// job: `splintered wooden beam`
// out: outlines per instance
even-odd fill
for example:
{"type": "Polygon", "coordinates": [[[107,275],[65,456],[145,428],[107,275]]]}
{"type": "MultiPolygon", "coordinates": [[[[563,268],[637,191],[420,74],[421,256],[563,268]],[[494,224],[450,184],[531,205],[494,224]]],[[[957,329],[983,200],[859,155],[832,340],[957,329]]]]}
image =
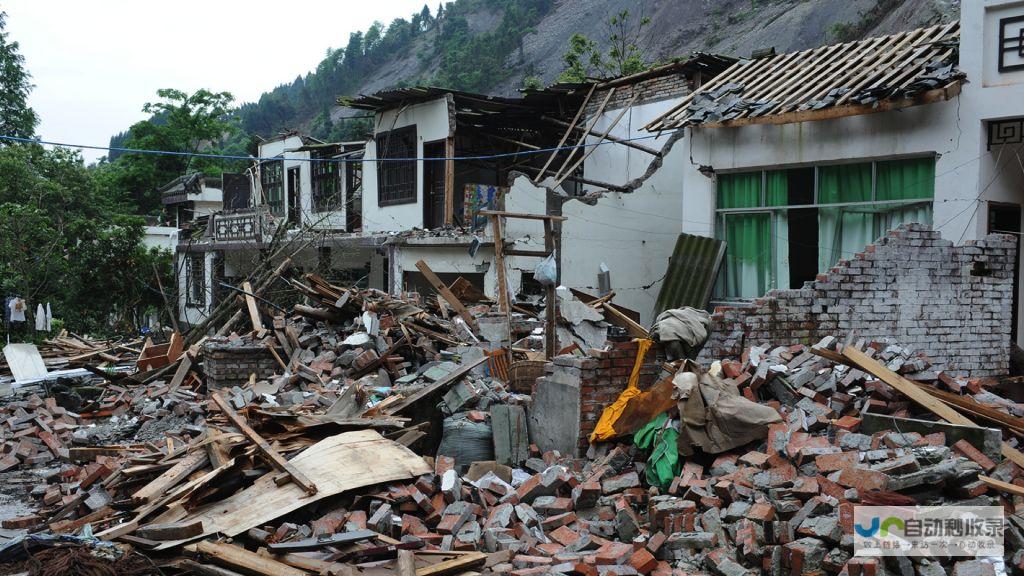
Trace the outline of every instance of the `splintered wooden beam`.
{"type": "Polygon", "coordinates": [[[245,292],[244,296],[249,315],[255,332],[260,332],[264,330],[261,317],[258,309],[256,301],[253,295],[253,290],[250,281],[246,281],[242,283],[242,287],[245,292]]]}
{"type": "Polygon", "coordinates": [[[462,303],[423,260],[416,261],[416,266],[423,275],[426,280],[433,286],[440,296],[442,296],[476,333],[480,329],[475,318],[462,303]]]}
{"type": "Polygon", "coordinates": [[[479,552],[470,552],[472,553],[458,555],[457,557],[424,567],[416,570],[416,576],[447,576],[464,572],[477,567],[483,566],[487,559],[487,555],[479,552]]]}
{"type": "Polygon", "coordinates": [[[193,550],[210,557],[217,564],[231,568],[241,569],[245,573],[269,576],[308,576],[307,572],[287,565],[272,559],[256,554],[238,546],[208,541],[201,541],[193,545],[186,546],[186,550],[193,550]]]}
{"type": "Polygon", "coordinates": [[[161,496],[170,489],[186,479],[194,472],[204,467],[209,460],[206,452],[202,450],[197,450],[184,457],[168,470],[132,494],[132,501],[150,502],[161,496]]]}
{"type": "Polygon", "coordinates": [[[254,430],[248,425],[244,418],[237,414],[218,392],[214,392],[211,397],[232,423],[236,427],[243,433],[276,468],[288,473],[294,482],[305,490],[307,494],[312,495],[317,493],[317,486],[275,450],[254,430]]]}

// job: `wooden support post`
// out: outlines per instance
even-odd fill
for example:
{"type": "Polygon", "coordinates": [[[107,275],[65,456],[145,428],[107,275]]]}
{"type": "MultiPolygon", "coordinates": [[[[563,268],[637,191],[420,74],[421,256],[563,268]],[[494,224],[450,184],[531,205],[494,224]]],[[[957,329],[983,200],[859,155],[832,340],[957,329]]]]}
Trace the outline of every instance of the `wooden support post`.
{"type": "Polygon", "coordinates": [[[454,136],[449,136],[445,142],[444,181],[444,221],[446,225],[453,225],[455,216],[454,212],[455,200],[454,162],[455,150],[455,140],[454,136]]]}
{"type": "Polygon", "coordinates": [[[497,215],[489,214],[491,221],[494,240],[495,262],[497,273],[497,291],[499,311],[506,312],[509,310],[509,303],[507,291],[507,284],[504,257],[503,234],[502,229],[501,216],[497,215]]]}
{"type": "MultiPolygon", "coordinates": [[[[549,360],[554,357],[557,353],[556,349],[558,344],[557,331],[557,307],[556,283],[546,287],[545,326],[545,358],[549,360]]],[[[544,220],[544,235],[545,251],[549,254],[553,253],[556,247],[553,228],[554,224],[553,220],[544,220]]]]}
{"type": "Polygon", "coordinates": [[[475,333],[480,329],[476,320],[473,316],[463,304],[440,279],[423,260],[419,260],[416,264],[417,269],[422,273],[424,277],[434,288],[452,307],[466,322],[475,333]]]}
{"type": "Polygon", "coordinates": [[[259,450],[275,467],[288,473],[294,482],[303,488],[310,496],[317,493],[316,485],[272,448],[259,434],[248,425],[244,418],[237,414],[218,392],[214,392],[211,397],[232,423],[236,427],[251,441],[256,445],[259,450]]]}

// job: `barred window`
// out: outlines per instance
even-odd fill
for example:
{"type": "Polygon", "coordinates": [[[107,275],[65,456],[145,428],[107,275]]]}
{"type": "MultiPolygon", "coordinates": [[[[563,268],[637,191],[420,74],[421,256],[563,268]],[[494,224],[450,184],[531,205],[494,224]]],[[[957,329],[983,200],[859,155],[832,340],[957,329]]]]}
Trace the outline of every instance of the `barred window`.
{"type": "Polygon", "coordinates": [[[195,307],[205,307],[205,254],[201,252],[187,253],[186,268],[186,304],[195,307]]]}
{"type": "Polygon", "coordinates": [[[323,212],[339,210],[342,205],[339,163],[330,159],[330,153],[323,151],[314,151],[311,156],[311,183],[313,212],[323,212]]]}
{"type": "Polygon", "coordinates": [[[377,161],[378,191],[378,206],[384,206],[411,203],[415,203],[417,199],[416,188],[416,160],[387,160],[393,159],[416,158],[416,127],[412,126],[378,134],[376,140],[377,158],[384,161],[377,161]]]}
{"type": "Polygon", "coordinates": [[[274,160],[263,162],[260,172],[264,198],[272,213],[279,215],[284,215],[284,169],[283,160],[274,160]]]}

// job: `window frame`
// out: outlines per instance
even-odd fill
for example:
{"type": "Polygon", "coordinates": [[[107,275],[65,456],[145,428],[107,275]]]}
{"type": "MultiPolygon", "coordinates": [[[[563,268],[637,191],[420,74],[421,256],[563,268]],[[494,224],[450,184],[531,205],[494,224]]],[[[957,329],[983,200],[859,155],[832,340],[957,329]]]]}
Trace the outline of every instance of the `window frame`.
{"type": "Polygon", "coordinates": [[[311,152],[310,173],[311,206],[314,213],[334,212],[340,210],[344,202],[342,195],[341,172],[338,160],[333,158],[329,152],[315,150],[311,152]]]}
{"type": "Polygon", "coordinates": [[[285,178],[284,157],[276,157],[276,159],[263,161],[261,164],[260,175],[260,181],[263,194],[262,202],[263,200],[274,215],[284,215],[285,211],[285,178]],[[273,192],[277,190],[276,194],[273,192]]]}
{"type": "MultiPolygon", "coordinates": [[[[779,272],[774,264],[777,260],[780,248],[776,228],[777,213],[798,209],[814,209],[864,206],[879,207],[889,206],[910,207],[922,204],[926,204],[934,210],[934,178],[932,182],[932,196],[928,198],[917,198],[890,200],[878,200],[878,163],[910,161],[929,159],[934,163],[938,156],[931,154],[893,158],[863,159],[846,162],[828,162],[810,165],[793,165],[767,168],[721,171],[719,175],[761,173],[760,184],[759,206],[753,206],[734,208],[718,208],[719,200],[719,183],[716,176],[714,191],[714,237],[723,241],[728,236],[726,215],[741,213],[765,213],[769,214],[771,250],[773,264],[768,272],[769,290],[778,288],[779,272]],[[867,163],[871,164],[871,192],[869,200],[849,202],[823,203],[820,200],[820,168],[867,163]],[[768,172],[796,170],[813,168],[813,204],[790,204],[767,206],[768,172]]],[[[725,283],[724,272],[715,286],[713,301],[747,301],[752,298],[723,296],[722,291],[725,283]]]]}
{"type": "Polygon", "coordinates": [[[379,133],[375,137],[377,165],[377,202],[379,207],[418,203],[419,194],[418,179],[418,162],[416,161],[418,145],[416,124],[379,133]],[[388,160],[395,158],[411,158],[403,161],[388,160]]]}

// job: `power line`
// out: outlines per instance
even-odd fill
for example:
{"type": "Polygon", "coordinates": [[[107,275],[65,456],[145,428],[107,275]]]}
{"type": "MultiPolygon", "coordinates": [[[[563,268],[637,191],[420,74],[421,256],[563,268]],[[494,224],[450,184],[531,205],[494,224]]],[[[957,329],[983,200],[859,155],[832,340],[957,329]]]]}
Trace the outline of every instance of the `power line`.
{"type": "MultiPolygon", "coordinates": [[[[614,141],[606,140],[595,142],[501,153],[480,155],[445,157],[358,158],[287,158],[288,161],[345,163],[431,161],[470,161],[491,160],[514,157],[549,153],[567,150],[582,149],[605,145],[660,138],[663,134],[654,134],[623,139],[619,138],[614,141]]],[[[0,135],[0,141],[26,143],[84,149],[155,155],[247,161],[280,161],[284,157],[268,157],[159,150],[66,143],[5,135],[0,135]]]]}

